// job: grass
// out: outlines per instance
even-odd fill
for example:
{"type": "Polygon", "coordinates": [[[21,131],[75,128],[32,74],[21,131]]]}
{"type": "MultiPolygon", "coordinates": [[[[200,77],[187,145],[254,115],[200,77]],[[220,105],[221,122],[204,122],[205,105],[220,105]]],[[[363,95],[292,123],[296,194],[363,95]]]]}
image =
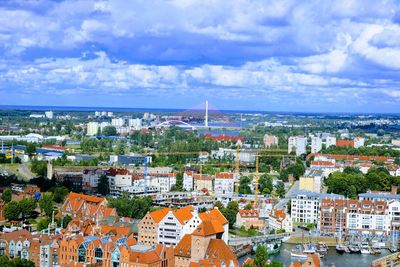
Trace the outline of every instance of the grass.
{"type": "Polygon", "coordinates": [[[238,228],[234,228],[236,229],[230,229],[229,232],[231,234],[238,237],[246,237],[259,236],[263,234],[259,232],[253,229],[254,230],[245,230],[238,228]]]}
{"type": "Polygon", "coordinates": [[[284,241],[287,243],[292,244],[297,244],[305,242],[310,242],[314,244],[319,243],[317,242],[322,242],[326,243],[327,246],[335,246],[337,243],[337,241],[335,237],[312,237],[304,236],[304,238],[300,236],[291,236],[288,240],[284,241]]]}

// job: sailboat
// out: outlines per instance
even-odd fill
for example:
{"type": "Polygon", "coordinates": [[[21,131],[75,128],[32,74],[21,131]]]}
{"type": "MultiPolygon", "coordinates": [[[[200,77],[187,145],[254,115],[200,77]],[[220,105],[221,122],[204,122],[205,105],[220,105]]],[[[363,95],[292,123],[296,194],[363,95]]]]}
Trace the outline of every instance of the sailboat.
{"type": "Polygon", "coordinates": [[[341,243],[341,239],[342,225],[343,213],[340,217],[339,234],[339,241],[337,245],[336,244],[336,249],[337,253],[342,254],[346,252],[346,253],[350,253],[350,251],[346,246],[341,243]]]}

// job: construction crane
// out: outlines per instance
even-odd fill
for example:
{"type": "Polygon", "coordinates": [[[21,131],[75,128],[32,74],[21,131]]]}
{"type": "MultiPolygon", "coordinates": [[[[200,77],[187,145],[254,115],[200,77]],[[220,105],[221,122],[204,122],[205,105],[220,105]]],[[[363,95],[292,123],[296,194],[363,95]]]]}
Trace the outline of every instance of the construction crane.
{"type": "Polygon", "coordinates": [[[235,188],[236,202],[239,202],[239,196],[240,178],[240,147],[238,143],[236,151],[236,165],[235,163],[236,167],[236,175],[235,188]]]}
{"type": "Polygon", "coordinates": [[[254,205],[256,205],[258,201],[258,193],[259,189],[258,191],[259,174],[259,159],[258,150],[256,153],[256,166],[255,183],[255,192],[254,205]]]}

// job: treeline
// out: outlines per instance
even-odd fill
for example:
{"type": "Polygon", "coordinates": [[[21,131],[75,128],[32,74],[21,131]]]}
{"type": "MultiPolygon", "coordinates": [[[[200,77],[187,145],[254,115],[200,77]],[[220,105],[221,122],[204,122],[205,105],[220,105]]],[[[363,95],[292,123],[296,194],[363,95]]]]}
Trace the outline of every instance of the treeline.
{"type": "Polygon", "coordinates": [[[343,172],[337,172],[331,173],[325,182],[327,188],[328,193],[340,194],[350,198],[356,199],[358,194],[367,192],[368,190],[375,191],[388,191],[391,189],[391,185],[400,185],[400,177],[391,176],[387,169],[383,167],[370,168],[367,174],[363,174],[360,170],[354,168],[346,167],[343,172]]]}
{"type": "Polygon", "coordinates": [[[398,158],[400,157],[400,151],[389,148],[381,147],[362,147],[358,148],[346,147],[339,147],[333,146],[322,150],[321,153],[334,154],[338,154],[359,155],[380,156],[382,156],[398,158]]]}
{"type": "Polygon", "coordinates": [[[108,198],[109,206],[116,209],[117,214],[121,217],[130,217],[136,219],[142,219],[150,209],[152,206],[152,199],[149,197],[135,197],[131,198],[125,191],[121,197],[115,199],[111,197],[108,198]]]}

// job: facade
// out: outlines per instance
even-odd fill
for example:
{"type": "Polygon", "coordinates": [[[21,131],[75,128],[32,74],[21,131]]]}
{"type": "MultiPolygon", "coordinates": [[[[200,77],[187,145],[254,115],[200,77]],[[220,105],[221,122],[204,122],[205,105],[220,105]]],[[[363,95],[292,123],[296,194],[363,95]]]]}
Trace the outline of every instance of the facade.
{"type": "Polygon", "coordinates": [[[169,192],[174,185],[176,185],[176,173],[150,173],[147,178],[147,186],[157,188],[159,193],[165,193],[169,192]]]}
{"type": "Polygon", "coordinates": [[[252,227],[255,228],[260,229],[264,227],[264,221],[259,218],[259,212],[256,210],[239,210],[236,215],[236,227],[240,228],[242,226],[248,229],[252,227]]]}
{"type": "Polygon", "coordinates": [[[89,136],[93,136],[98,134],[99,127],[100,127],[99,123],[95,122],[89,122],[87,125],[87,135],[89,136]]]}
{"type": "Polygon", "coordinates": [[[293,151],[295,151],[296,155],[298,156],[306,153],[307,141],[307,137],[301,136],[295,136],[293,137],[289,137],[288,140],[288,154],[289,154],[293,151]]]}
{"type": "Polygon", "coordinates": [[[169,208],[165,208],[156,211],[150,212],[148,212],[144,218],[139,222],[138,227],[138,243],[140,244],[153,245],[158,244],[158,230],[160,221],[164,218],[166,214],[170,212],[172,210],[169,208]]]}
{"type": "Polygon", "coordinates": [[[125,122],[126,121],[122,118],[113,118],[111,121],[111,125],[115,127],[120,127],[124,126],[125,122]]]}
{"type": "Polygon", "coordinates": [[[234,175],[233,173],[223,172],[219,172],[221,173],[216,173],[214,185],[214,191],[215,195],[219,196],[222,195],[233,195],[234,191],[234,186],[235,182],[234,179],[234,175]]]}
{"type": "Polygon", "coordinates": [[[322,150],[322,138],[321,138],[317,136],[313,136],[312,138],[311,136],[311,153],[317,153],[322,150]]]}
{"type": "Polygon", "coordinates": [[[142,165],[146,163],[149,164],[152,162],[152,157],[150,156],[130,155],[110,155],[110,159],[109,163],[115,165],[142,165]]]}
{"type": "Polygon", "coordinates": [[[269,217],[269,225],[270,229],[277,231],[279,230],[283,230],[287,233],[289,233],[293,231],[293,225],[292,220],[289,214],[286,214],[284,210],[282,209],[272,209],[271,213],[269,217]]]}
{"type": "Polygon", "coordinates": [[[193,190],[194,182],[193,175],[194,177],[194,172],[192,171],[185,171],[183,175],[183,189],[186,191],[191,191],[193,190]]]}
{"type": "Polygon", "coordinates": [[[209,175],[199,174],[195,174],[193,175],[194,183],[194,190],[198,192],[202,191],[211,192],[213,191],[213,180],[211,176],[209,175]]]}
{"type": "Polygon", "coordinates": [[[85,192],[92,192],[90,193],[96,192],[99,181],[101,176],[104,175],[105,175],[105,171],[101,169],[97,168],[95,169],[87,169],[83,170],[82,181],[82,190],[85,192]]]}
{"type": "Polygon", "coordinates": [[[329,137],[326,137],[325,147],[328,148],[332,146],[336,146],[336,137],[332,136],[327,136],[329,137]]]}
{"type": "Polygon", "coordinates": [[[306,172],[305,175],[299,178],[299,190],[303,190],[315,192],[320,193],[322,188],[324,174],[322,170],[320,169],[313,169],[306,172]]]}
{"type": "Polygon", "coordinates": [[[365,139],[361,137],[355,137],[354,140],[354,148],[356,148],[363,147],[365,143],[365,139]]]}
{"type": "Polygon", "coordinates": [[[269,148],[273,146],[277,146],[278,144],[278,137],[271,135],[266,135],[268,134],[264,135],[263,139],[264,145],[267,148],[269,148]]]}

